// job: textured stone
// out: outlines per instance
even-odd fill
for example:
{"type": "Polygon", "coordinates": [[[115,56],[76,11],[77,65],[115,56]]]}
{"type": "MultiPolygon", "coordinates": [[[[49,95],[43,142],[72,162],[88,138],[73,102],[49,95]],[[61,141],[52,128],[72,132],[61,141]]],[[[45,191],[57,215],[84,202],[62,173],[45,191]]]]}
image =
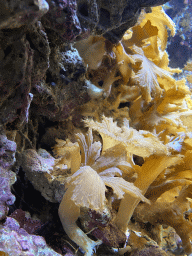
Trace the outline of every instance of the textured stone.
{"type": "Polygon", "coordinates": [[[100,213],[90,209],[82,208],[80,218],[81,224],[86,232],[91,234],[92,235],[97,239],[102,240],[103,244],[107,245],[108,246],[117,248],[121,246],[119,245],[125,244],[126,240],[126,235],[119,229],[117,227],[111,220],[112,216],[109,210],[106,207],[102,213],[100,213]]]}
{"type": "Polygon", "coordinates": [[[79,55],[78,51],[70,45],[66,47],[57,47],[53,48],[50,57],[50,66],[46,74],[46,79],[35,85],[32,92],[33,92],[34,97],[31,108],[33,113],[44,116],[48,118],[52,121],[60,121],[64,120],[71,115],[74,110],[80,105],[88,101],[88,95],[86,91],[85,71],[85,67],[81,58],[79,55]]]}
{"type": "Polygon", "coordinates": [[[6,136],[3,134],[1,134],[0,137],[0,167],[4,169],[4,170],[8,170],[12,166],[15,161],[16,143],[13,141],[8,140],[6,136]]]}
{"type": "Polygon", "coordinates": [[[20,121],[24,121],[26,119],[26,111],[29,107],[31,100],[30,93],[29,95],[31,84],[27,83],[29,78],[25,79],[25,75],[30,76],[29,69],[31,69],[32,59],[32,52],[30,49],[29,43],[26,41],[25,36],[20,36],[20,38],[17,38],[16,33],[11,35],[9,33],[3,32],[0,36],[0,44],[4,52],[5,56],[1,59],[0,64],[0,92],[1,96],[0,105],[0,123],[4,125],[9,122],[13,122],[16,118],[20,117],[20,121]],[[12,43],[10,36],[12,37],[12,43]]]}
{"type": "Polygon", "coordinates": [[[58,256],[61,255],[55,252],[55,251],[48,247],[44,238],[39,236],[33,235],[29,235],[24,229],[20,227],[19,223],[14,219],[9,217],[7,217],[6,221],[2,226],[0,230],[0,250],[9,254],[10,255],[23,255],[30,256],[35,255],[40,256],[44,255],[49,256],[58,256]]]}
{"type": "Polygon", "coordinates": [[[30,150],[25,150],[22,154],[21,153],[20,164],[27,177],[33,185],[36,190],[40,191],[43,197],[47,200],[55,203],[60,202],[63,196],[64,192],[64,183],[67,176],[67,170],[56,170],[53,168],[55,159],[45,150],[41,149],[37,153],[35,150],[29,149],[30,150]]]}
{"type": "Polygon", "coordinates": [[[8,214],[8,210],[9,210],[8,206],[13,204],[15,200],[15,196],[11,194],[10,186],[14,183],[16,179],[15,174],[9,169],[11,168],[15,161],[15,156],[16,146],[15,142],[8,140],[6,136],[2,134],[0,136],[0,220],[4,218],[8,214]]]}
{"type": "Polygon", "coordinates": [[[21,26],[29,24],[36,21],[43,15],[48,11],[49,7],[48,3],[44,0],[21,0],[17,1],[13,0],[10,1],[6,0],[2,0],[0,3],[0,11],[1,9],[0,18],[0,29],[12,29],[21,27],[21,26]]]}
{"type": "Polygon", "coordinates": [[[0,101],[0,124],[12,123],[14,121],[15,128],[28,121],[29,108],[33,97],[31,93],[31,87],[39,81],[44,76],[49,64],[49,55],[50,53],[49,46],[45,32],[42,30],[41,23],[37,22],[36,24],[29,26],[29,30],[25,34],[25,29],[23,28],[0,32],[0,48],[2,49],[2,53],[0,56],[0,92],[1,96],[0,101]]]}
{"type": "Polygon", "coordinates": [[[13,204],[15,200],[15,196],[11,194],[10,187],[15,181],[15,176],[13,172],[9,171],[10,172],[3,170],[0,166],[0,220],[4,219],[8,213],[9,208],[8,207],[13,204]]]}
{"type": "Polygon", "coordinates": [[[61,37],[64,41],[74,41],[75,38],[82,32],[81,29],[81,25],[78,19],[76,12],[76,0],[69,0],[71,1],[65,0],[48,0],[48,1],[50,8],[49,12],[43,17],[43,24],[45,27],[57,32],[61,37]]]}
{"type": "Polygon", "coordinates": [[[33,59],[33,64],[31,77],[31,81],[32,87],[41,80],[44,76],[49,66],[49,62],[50,50],[48,39],[45,31],[40,21],[39,21],[34,24],[29,26],[27,31],[26,34],[26,38],[30,44],[30,48],[34,50],[33,59]]]}

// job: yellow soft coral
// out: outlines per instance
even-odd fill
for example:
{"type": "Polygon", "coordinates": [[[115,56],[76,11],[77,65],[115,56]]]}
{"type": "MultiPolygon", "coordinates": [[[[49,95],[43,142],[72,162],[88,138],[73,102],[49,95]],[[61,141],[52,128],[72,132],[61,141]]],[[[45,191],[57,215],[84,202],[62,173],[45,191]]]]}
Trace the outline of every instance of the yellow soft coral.
{"type": "MultiPolygon", "coordinates": [[[[122,166],[130,168],[129,163],[121,160],[121,155],[124,155],[123,151],[119,152],[121,154],[116,154],[116,147],[118,150],[118,146],[115,146],[112,152],[110,148],[110,154],[110,158],[107,157],[107,150],[105,151],[106,155],[100,156],[101,152],[101,142],[93,142],[92,130],[90,128],[85,137],[82,133],[76,134],[81,153],[81,167],[76,171],[76,164],[71,166],[71,173],[74,174],[67,178],[66,186],[66,190],[59,208],[59,216],[65,231],[70,238],[84,250],[87,256],[91,255],[97,245],[101,244],[101,241],[94,242],[77,226],[76,222],[80,214],[80,207],[90,208],[94,210],[102,212],[104,209],[106,202],[105,193],[107,185],[113,189],[113,192],[117,199],[122,199],[125,194],[129,194],[133,197],[146,202],[150,202],[141,194],[140,190],[131,183],[121,178],[122,172],[117,166],[122,166]],[[101,167],[104,163],[104,169],[101,167]],[[111,154],[114,152],[114,155],[111,154]]],[[[69,156],[71,153],[71,148],[78,148],[73,143],[67,142],[70,147],[66,147],[66,143],[58,140],[59,144],[55,146],[55,151],[60,154],[64,153],[63,158],[64,161],[68,150],[69,156]]],[[[78,156],[80,152],[76,152],[78,156]]],[[[121,150],[124,148],[122,145],[121,150]]],[[[126,160],[126,155],[124,159],[126,160]]]]}
{"type": "Polygon", "coordinates": [[[155,26],[158,30],[158,37],[160,40],[161,44],[161,49],[164,51],[166,47],[167,43],[168,34],[167,32],[166,25],[171,31],[171,35],[174,36],[175,34],[175,24],[172,20],[165,12],[162,7],[163,6],[157,6],[159,7],[154,7],[152,8],[152,12],[145,15],[145,19],[142,20],[140,24],[141,28],[142,26],[143,28],[146,23],[146,21],[150,20],[151,24],[151,25],[155,26]]]}
{"type": "MultiPolygon", "coordinates": [[[[89,129],[86,135],[80,133],[76,135],[81,154],[77,153],[77,161],[72,164],[72,155],[69,162],[73,174],[68,180],[68,188],[61,205],[59,212],[64,228],[73,241],[81,246],[87,254],[92,252],[97,243],[90,241],[77,227],[75,223],[80,213],[79,208],[83,205],[100,211],[106,206],[105,186],[111,187],[116,198],[121,199],[120,206],[116,208],[117,212],[115,223],[121,230],[126,231],[130,219],[140,200],[146,200],[141,196],[146,194],[154,203],[150,209],[158,216],[158,206],[165,208],[159,211],[160,215],[165,216],[166,211],[173,215],[175,205],[181,206],[180,200],[186,200],[185,196],[181,196],[186,186],[190,187],[192,180],[191,170],[192,144],[192,106],[191,93],[184,80],[176,80],[171,76],[175,73],[181,73],[180,69],[170,69],[169,64],[169,59],[166,49],[168,33],[167,28],[171,29],[171,35],[175,35],[175,25],[161,7],[153,7],[151,13],[145,14],[143,19],[139,21],[137,25],[127,31],[120,42],[116,45],[112,45],[102,37],[91,37],[76,44],[80,54],[87,65],[87,89],[91,98],[90,102],[82,106],[80,110],[85,119],[85,124],[89,129]],[[91,128],[101,135],[102,142],[93,142],[91,128]],[[133,154],[142,158],[143,162],[140,167],[133,162],[133,154]],[[130,173],[135,173],[134,185],[127,182],[130,173]],[[166,199],[168,194],[174,203],[168,205],[166,199]],[[179,200],[174,200],[175,195],[180,196],[179,200]],[[71,210],[67,209],[66,204],[71,205],[71,210]],[[70,216],[73,207],[74,215],[70,216]],[[82,240],[77,241],[80,234],[82,240]],[[86,186],[87,182],[91,186],[86,186]]],[[[175,219],[165,223],[173,226],[182,237],[188,251],[190,251],[189,236],[184,234],[184,224],[183,212],[180,211],[175,219]],[[182,226],[182,233],[177,227],[177,220],[182,226]]],[[[147,213],[147,207],[143,205],[145,213],[147,213]]],[[[64,159],[60,158],[61,163],[65,163],[64,159]]],[[[192,225],[188,225],[190,230],[192,225]]]]}
{"type": "Polygon", "coordinates": [[[168,154],[168,150],[159,140],[155,135],[149,132],[140,130],[140,132],[130,127],[128,120],[124,119],[124,126],[118,127],[116,122],[113,122],[113,119],[103,116],[103,119],[101,123],[90,120],[85,120],[86,125],[99,132],[102,137],[103,145],[103,149],[104,153],[108,148],[110,148],[115,145],[121,144],[125,146],[127,152],[138,155],[143,157],[147,157],[154,153],[158,155],[168,154]]]}

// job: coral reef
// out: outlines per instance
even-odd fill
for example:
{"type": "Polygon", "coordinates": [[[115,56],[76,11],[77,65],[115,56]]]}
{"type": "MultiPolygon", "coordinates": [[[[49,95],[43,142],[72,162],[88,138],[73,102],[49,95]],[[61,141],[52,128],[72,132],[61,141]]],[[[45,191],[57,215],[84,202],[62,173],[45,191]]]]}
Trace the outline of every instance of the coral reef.
{"type": "MultiPolygon", "coordinates": [[[[134,185],[144,193],[151,202],[150,208],[143,204],[137,207],[140,199],[129,192],[124,194],[119,206],[117,206],[115,216],[113,221],[120,230],[127,232],[127,226],[136,208],[142,216],[146,212],[147,218],[137,219],[143,222],[147,221],[154,225],[159,222],[173,227],[182,239],[184,249],[188,255],[191,251],[190,237],[191,227],[181,212],[190,210],[190,202],[186,199],[191,196],[185,191],[190,191],[191,180],[187,178],[187,170],[186,163],[182,165],[182,161],[189,161],[190,149],[181,145],[184,141],[191,138],[191,105],[190,92],[184,80],[175,80],[171,74],[182,72],[178,69],[172,69],[168,67],[168,56],[165,50],[168,36],[165,25],[171,30],[171,34],[175,35],[175,26],[171,19],[167,16],[161,7],[154,7],[139,23],[125,34],[122,41],[118,44],[107,49],[104,38],[93,36],[75,44],[81,56],[88,67],[87,76],[95,86],[90,86],[88,92],[93,99],[88,104],[88,113],[82,113],[99,121],[86,118],[85,123],[87,127],[97,131],[101,135],[102,145],[102,154],[96,159],[94,165],[90,160],[90,155],[94,161],[93,153],[92,140],[83,141],[83,136],[77,134],[83,160],[82,165],[76,165],[76,171],[68,180],[72,179],[60,205],[59,214],[63,226],[69,237],[79,245],[89,255],[97,244],[84,236],[75,223],[80,213],[78,206],[89,208],[98,211],[103,209],[102,203],[100,207],[95,195],[100,194],[99,199],[103,198],[99,185],[101,181],[91,169],[83,166],[88,164],[100,175],[107,167],[109,151],[112,158],[120,157],[110,169],[117,172],[117,166],[121,171],[122,165],[120,161],[122,152],[126,152],[125,164],[129,169],[123,168],[122,178],[127,181],[126,173],[130,168],[136,174],[134,185]],[[127,101],[131,102],[128,119],[120,119],[120,115],[116,114],[121,122],[119,126],[110,118],[105,117],[101,118],[104,108],[98,108],[96,99],[102,98],[109,98],[115,89],[115,96],[120,98],[119,105],[121,102],[122,83],[126,87],[137,86],[137,94],[127,101]],[[181,193],[182,197],[171,204],[163,201],[166,190],[171,200],[171,194],[173,188],[179,188],[174,192],[181,193]],[[94,74],[101,76],[105,65],[110,69],[109,76],[103,76],[103,82],[100,87],[101,80],[95,80],[94,74]],[[176,218],[171,217],[169,222],[166,214],[172,216],[172,204],[179,209],[183,207],[178,213],[176,218]],[[134,154],[143,158],[145,162],[139,166],[133,162],[132,155],[134,154]],[[91,180],[91,175],[98,184],[97,191],[91,180]],[[75,235],[79,233],[84,237],[81,241],[75,235]],[[157,190],[153,187],[153,183],[158,184],[157,190]],[[88,183],[93,187],[89,193],[88,183]],[[171,169],[171,173],[167,175],[165,171],[171,169]],[[157,209],[157,215],[153,212],[152,208],[157,209]],[[186,175],[182,176],[183,170],[186,170],[186,175]],[[163,200],[158,204],[155,200],[163,200]],[[118,86],[120,94],[116,93],[118,86]],[[114,65],[107,64],[113,61],[114,65]],[[66,209],[67,204],[72,206],[66,209]],[[147,212],[151,209],[152,215],[147,212]],[[121,152],[119,156],[115,151],[121,152]],[[188,232],[183,231],[188,227],[188,232]],[[120,147],[119,151],[114,147],[120,147]],[[73,211],[73,217],[69,212],[73,211]],[[87,187],[82,186],[85,182],[87,187]],[[173,175],[176,171],[177,176],[173,175]],[[183,202],[184,206],[179,205],[183,202]],[[161,214],[162,218],[158,221],[161,214]],[[139,38],[137,36],[140,31],[139,38]]],[[[112,188],[112,205],[108,206],[113,212],[117,188],[108,183],[104,184],[112,188]]],[[[58,153],[62,154],[62,147],[58,153]]],[[[118,181],[118,186],[122,183],[118,181]]]]}
{"type": "MultiPolygon", "coordinates": [[[[189,59],[183,70],[170,67],[168,50],[176,39],[176,30],[181,24],[184,30],[180,30],[179,38],[186,31],[183,46],[190,40],[190,23],[185,22],[191,6],[191,1],[184,1],[183,5],[185,10],[178,26],[164,11],[170,12],[172,3],[161,6],[167,0],[138,0],[134,1],[122,0],[71,0],[9,1],[5,0],[0,3],[1,14],[0,18],[0,235],[0,255],[97,255],[188,255],[192,253],[191,235],[192,231],[191,217],[192,197],[191,191],[192,181],[192,102],[189,84],[191,80],[191,63],[189,59]],[[168,40],[172,35],[173,41],[168,40]]],[[[171,16],[178,16],[176,9],[171,16]]]]}

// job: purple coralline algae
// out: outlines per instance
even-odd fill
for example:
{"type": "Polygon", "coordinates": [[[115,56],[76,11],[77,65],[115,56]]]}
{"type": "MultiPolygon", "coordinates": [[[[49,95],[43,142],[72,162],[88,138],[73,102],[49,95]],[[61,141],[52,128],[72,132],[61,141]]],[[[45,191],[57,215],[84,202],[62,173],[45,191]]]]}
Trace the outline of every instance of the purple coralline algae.
{"type": "Polygon", "coordinates": [[[42,226],[42,225],[41,221],[33,219],[27,216],[26,217],[25,211],[24,211],[21,209],[16,209],[10,216],[10,217],[15,219],[19,223],[20,227],[21,228],[25,229],[29,234],[35,234],[42,226]]]}
{"type": "Polygon", "coordinates": [[[10,168],[13,164],[15,160],[16,145],[17,144],[13,141],[8,140],[6,136],[4,135],[0,135],[0,167],[6,170],[10,169],[10,168]]]}
{"type": "MultiPolygon", "coordinates": [[[[0,168],[0,220],[4,219],[8,213],[9,207],[9,206],[13,204],[15,200],[15,196],[11,193],[10,188],[11,183],[10,185],[11,174],[9,173],[4,172],[3,169],[0,168]]],[[[14,176],[13,174],[12,176],[14,176]]]]}
{"type": "Polygon", "coordinates": [[[6,221],[2,226],[0,230],[0,250],[9,254],[9,256],[21,255],[34,256],[34,255],[38,256],[42,255],[47,256],[58,256],[61,255],[55,252],[55,251],[48,247],[44,238],[36,235],[29,235],[24,229],[20,227],[19,223],[14,219],[10,217],[7,217],[6,221]]]}
{"type": "Polygon", "coordinates": [[[15,177],[14,173],[9,170],[15,161],[15,159],[16,143],[7,139],[8,138],[4,135],[0,135],[0,220],[5,218],[8,212],[9,208],[9,206],[13,204],[15,200],[15,196],[11,193],[10,188],[10,187],[15,181],[15,177]]]}

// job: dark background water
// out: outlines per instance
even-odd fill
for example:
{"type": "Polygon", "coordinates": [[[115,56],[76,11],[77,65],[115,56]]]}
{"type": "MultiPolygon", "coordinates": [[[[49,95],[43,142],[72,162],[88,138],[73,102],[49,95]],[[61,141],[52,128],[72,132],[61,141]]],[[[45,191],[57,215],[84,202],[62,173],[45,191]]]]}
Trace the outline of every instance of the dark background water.
{"type": "Polygon", "coordinates": [[[176,25],[176,33],[174,37],[169,37],[169,39],[167,49],[170,59],[170,66],[174,68],[178,67],[183,68],[187,61],[189,61],[192,57],[192,0],[172,0],[163,6],[167,14],[172,18],[176,25]]]}

